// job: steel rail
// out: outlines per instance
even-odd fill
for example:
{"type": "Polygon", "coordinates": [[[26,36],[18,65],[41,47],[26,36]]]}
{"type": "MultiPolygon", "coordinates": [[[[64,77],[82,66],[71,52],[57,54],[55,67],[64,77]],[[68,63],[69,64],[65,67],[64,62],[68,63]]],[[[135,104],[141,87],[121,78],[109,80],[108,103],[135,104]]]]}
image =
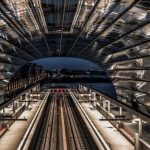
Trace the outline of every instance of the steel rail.
{"type": "Polygon", "coordinates": [[[63,104],[64,102],[64,107],[66,122],[66,126],[67,130],[65,130],[69,132],[67,132],[68,140],[68,150],[71,149],[72,150],[76,150],[75,137],[74,139],[73,130],[71,125],[71,121],[73,121],[69,119],[70,115],[68,109],[67,102],[67,98],[65,97],[63,104]]]}

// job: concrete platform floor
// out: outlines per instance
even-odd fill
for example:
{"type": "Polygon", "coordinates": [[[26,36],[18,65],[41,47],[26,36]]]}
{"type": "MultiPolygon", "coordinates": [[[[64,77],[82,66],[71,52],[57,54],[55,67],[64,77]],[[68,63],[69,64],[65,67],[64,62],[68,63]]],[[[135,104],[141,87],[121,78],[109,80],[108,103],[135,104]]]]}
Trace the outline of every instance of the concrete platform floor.
{"type": "Polygon", "coordinates": [[[9,129],[3,136],[0,140],[0,150],[17,150],[17,146],[18,147],[20,142],[24,135],[34,116],[40,104],[40,103],[36,104],[32,104],[32,108],[29,112],[29,110],[25,110],[20,116],[19,118],[24,118],[24,117],[28,120],[26,121],[15,121],[11,126],[9,129]]]}
{"type": "Polygon", "coordinates": [[[92,104],[86,103],[81,103],[81,105],[93,123],[96,127],[97,129],[104,139],[108,144],[112,150],[134,150],[134,146],[118,131],[117,130],[109,121],[101,121],[98,119],[104,118],[102,114],[98,111],[96,110],[92,110],[90,109],[91,105],[92,104]]]}

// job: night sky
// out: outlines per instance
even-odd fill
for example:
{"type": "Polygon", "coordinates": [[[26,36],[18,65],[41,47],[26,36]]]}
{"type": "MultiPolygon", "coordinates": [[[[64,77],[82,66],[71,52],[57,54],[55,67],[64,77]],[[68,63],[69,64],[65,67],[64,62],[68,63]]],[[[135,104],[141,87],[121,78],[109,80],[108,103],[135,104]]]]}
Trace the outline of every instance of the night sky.
{"type": "Polygon", "coordinates": [[[86,70],[90,69],[95,70],[102,69],[99,66],[93,63],[92,63],[89,61],[77,58],[67,57],[48,57],[50,58],[45,58],[33,61],[33,62],[41,65],[45,68],[44,69],[50,70],[61,69],[66,68],[64,69],[80,70],[86,70]]]}

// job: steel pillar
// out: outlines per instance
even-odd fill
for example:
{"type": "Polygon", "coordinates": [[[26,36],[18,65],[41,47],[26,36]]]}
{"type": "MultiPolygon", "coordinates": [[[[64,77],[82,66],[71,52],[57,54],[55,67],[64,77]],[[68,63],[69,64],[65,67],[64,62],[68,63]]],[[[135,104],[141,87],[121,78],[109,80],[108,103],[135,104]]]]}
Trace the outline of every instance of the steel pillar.
{"type": "Polygon", "coordinates": [[[119,107],[119,115],[122,115],[122,107],[119,107]]]}
{"type": "Polygon", "coordinates": [[[5,108],[3,108],[3,117],[5,114],[5,108]]]}
{"type": "Polygon", "coordinates": [[[141,137],[142,133],[142,119],[140,117],[139,122],[139,137],[141,137]]]}
{"type": "Polygon", "coordinates": [[[105,110],[106,108],[106,102],[104,100],[102,103],[103,105],[102,106],[105,110]]]}
{"type": "Polygon", "coordinates": [[[140,134],[136,133],[134,135],[134,148],[135,150],[139,150],[139,135],[140,134]]]}
{"type": "Polygon", "coordinates": [[[12,106],[12,110],[14,114],[15,112],[15,102],[13,102],[12,106]]]}
{"type": "Polygon", "coordinates": [[[109,114],[110,112],[110,101],[107,101],[107,110],[109,114]]]}
{"type": "Polygon", "coordinates": [[[29,103],[28,103],[28,96],[27,98],[28,93],[25,94],[25,99],[26,102],[27,101],[26,103],[25,101],[25,104],[25,106],[28,107],[29,103]]]}

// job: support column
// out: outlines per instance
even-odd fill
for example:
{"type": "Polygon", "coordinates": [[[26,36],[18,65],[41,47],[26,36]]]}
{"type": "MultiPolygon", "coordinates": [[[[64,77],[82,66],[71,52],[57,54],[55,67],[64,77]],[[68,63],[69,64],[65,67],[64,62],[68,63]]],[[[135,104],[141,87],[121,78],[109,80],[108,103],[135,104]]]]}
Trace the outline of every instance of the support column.
{"type": "Polygon", "coordinates": [[[119,107],[119,114],[121,117],[122,113],[122,107],[119,107]]]}
{"type": "Polygon", "coordinates": [[[106,101],[103,101],[103,107],[106,111],[106,101]]]}
{"type": "Polygon", "coordinates": [[[139,137],[141,137],[142,133],[142,119],[140,117],[139,122],[139,137]]]}
{"type": "MultiPolygon", "coordinates": [[[[19,98],[19,101],[22,101],[22,94],[19,98]]],[[[19,106],[22,106],[22,102],[19,102],[19,106]]]]}
{"type": "Polygon", "coordinates": [[[19,98],[20,101],[22,101],[22,94],[19,98]]]}
{"type": "Polygon", "coordinates": [[[28,95],[28,102],[29,100],[28,105],[30,105],[31,95],[30,97],[31,91],[32,90],[29,90],[28,95]]]}
{"type": "Polygon", "coordinates": [[[96,102],[96,93],[94,92],[92,92],[94,102],[95,100],[96,102]]]}
{"type": "Polygon", "coordinates": [[[96,97],[96,93],[94,92],[92,92],[93,98],[93,104],[96,108],[96,99],[97,101],[96,97]]]}
{"type": "Polygon", "coordinates": [[[38,94],[38,98],[40,101],[40,94],[38,94]]]}
{"type": "Polygon", "coordinates": [[[139,135],[140,134],[136,133],[134,135],[134,148],[135,150],[139,150],[139,135]]]}
{"type": "Polygon", "coordinates": [[[81,89],[80,85],[81,86],[79,83],[79,90],[81,89]]]}
{"type": "Polygon", "coordinates": [[[83,86],[81,85],[80,84],[81,90],[82,92],[83,88],[82,90],[83,86]]]}
{"type": "Polygon", "coordinates": [[[107,101],[107,104],[108,110],[107,110],[109,114],[110,112],[110,101],[107,101]]]}
{"type": "Polygon", "coordinates": [[[35,91],[38,92],[38,85],[35,86],[35,91]]]}
{"type": "Polygon", "coordinates": [[[89,92],[92,98],[92,91],[90,89],[89,92]]]}
{"type": "Polygon", "coordinates": [[[13,102],[12,106],[12,110],[14,114],[15,112],[15,102],[13,102]]]}
{"type": "Polygon", "coordinates": [[[100,94],[99,101],[102,101],[102,98],[100,94]]]}
{"type": "Polygon", "coordinates": [[[38,93],[40,90],[40,84],[37,85],[38,89],[38,93]]]}
{"type": "Polygon", "coordinates": [[[89,92],[88,101],[90,101],[91,95],[89,92]]]}
{"type": "MultiPolygon", "coordinates": [[[[27,98],[28,93],[26,93],[25,96],[25,101],[28,101],[28,96],[27,98]]],[[[27,107],[28,106],[28,102],[25,102],[25,106],[27,107]]]]}
{"type": "Polygon", "coordinates": [[[3,108],[3,117],[5,114],[5,108],[3,108]]]}

